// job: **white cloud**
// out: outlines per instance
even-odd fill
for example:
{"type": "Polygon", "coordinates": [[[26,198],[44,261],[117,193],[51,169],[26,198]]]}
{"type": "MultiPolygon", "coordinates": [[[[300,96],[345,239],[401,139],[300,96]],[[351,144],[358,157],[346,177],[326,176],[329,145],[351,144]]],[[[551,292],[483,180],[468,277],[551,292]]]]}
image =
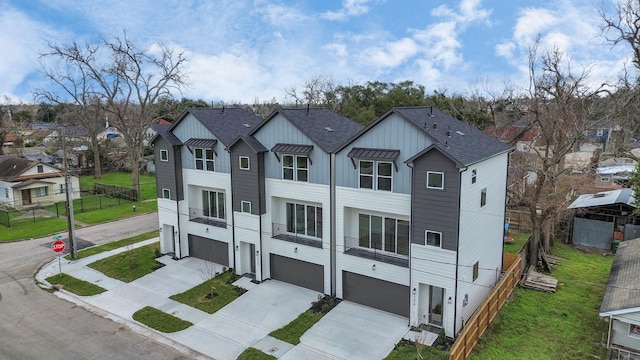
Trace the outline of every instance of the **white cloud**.
{"type": "Polygon", "coordinates": [[[371,0],[343,0],[342,8],[336,11],[328,11],[321,14],[322,18],[332,21],[339,21],[347,19],[349,17],[362,15],[368,13],[370,9],[367,5],[371,0]]]}
{"type": "Polygon", "coordinates": [[[515,26],[513,38],[517,43],[532,44],[538,34],[543,33],[560,22],[559,18],[555,16],[551,10],[542,8],[526,8],[521,13],[515,26]]]}
{"type": "Polygon", "coordinates": [[[381,67],[386,68],[398,66],[418,52],[418,46],[413,39],[405,38],[398,41],[385,44],[385,46],[381,48],[371,48],[370,50],[362,52],[367,62],[375,67],[381,67]]]}

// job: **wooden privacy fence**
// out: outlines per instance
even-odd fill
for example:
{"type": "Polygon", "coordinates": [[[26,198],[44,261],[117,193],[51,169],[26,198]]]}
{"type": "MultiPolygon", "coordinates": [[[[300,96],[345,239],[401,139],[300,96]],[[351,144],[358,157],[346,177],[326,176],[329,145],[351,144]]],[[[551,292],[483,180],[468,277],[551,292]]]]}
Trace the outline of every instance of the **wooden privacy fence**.
{"type": "Polygon", "coordinates": [[[505,220],[509,225],[509,230],[530,231],[532,230],[531,216],[529,212],[525,210],[513,209],[506,209],[505,220]]]}
{"type": "Polygon", "coordinates": [[[520,280],[520,267],[521,259],[517,254],[503,253],[503,269],[506,268],[504,275],[491,292],[476,310],[472,316],[467,322],[464,328],[457,338],[449,352],[451,360],[463,360],[467,358],[483,333],[494,319],[520,280]]]}
{"type": "Polygon", "coordinates": [[[136,189],[121,186],[106,184],[98,183],[94,183],[94,187],[93,192],[97,195],[104,194],[104,195],[116,198],[120,198],[132,201],[139,201],[139,195],[136,189]]]}

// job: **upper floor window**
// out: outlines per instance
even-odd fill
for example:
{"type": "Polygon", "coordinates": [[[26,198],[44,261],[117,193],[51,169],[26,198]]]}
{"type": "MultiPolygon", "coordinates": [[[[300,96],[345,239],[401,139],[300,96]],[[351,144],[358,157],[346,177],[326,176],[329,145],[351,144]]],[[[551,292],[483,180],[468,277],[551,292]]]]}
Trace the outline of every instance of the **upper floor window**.
{"type": "Polygon", "coordinates": [[[213,149],[196,148],[194,149],[195,165],[196,169],[200,170],[215,171],[214,160],[214,156],[213,149]]]}
{"type": "Polygon", "coordinates": [[[42,173],[44,172],[44,168],[43,165],[37,165],[37,173],[42,173]]]}
{"type": "Polygon", "coordinates": [[[226,219],[225,208],[225,196],[224,192],[211,191],[207,190],[202,190],[202,196],[203,216],[221,219],[226,219]]]}
{"type": "Polygon", "coordinates": [[[246,213],[251,213],[251,202],[247,201],[241,201],[241,212],[246,213]]]}
{"type": "Polygon", "coordinates": [[[632,324],[630,324],[630,328],[629,335],[632,336],[636,337],[640,337],[640,325],[632,324]]]}
{"type": "Polygon", "coordinates": [[[427,230],[425,232],[425,245],[440,247],[441,246],[442,234],[441,232],[438,232],[427,230]]]}
{"type": "Polygon", "coordinates": [[[299,155],[282,155],[283,179],[287,180],[300,181],[308,181],[309,164],[309,160],[307,156],[299,155]]]}
{"type": "Polygon", "coordinates": [[[250,170],[250,158],[245,156],[240,156],[239,159],[239,168],[243,170],[250,170]]]}
{"type": "Polygon", "coordinates": [[[292,233],[320,238],[322,238],[322,207],[313,206],[304,204],[286,203],[287,232],[292,233]]]}
{"type": "Polygon", "coordinates": [[[160,160],[163,161],[168,161],[168,156],[169,158],[168,151],[168,150],[163,149],[161,150],[160,151],[160,160]]]}
{"type": "Polygon", "coordinates": [[[163,187],[162,192],[163,199],[170,199],[170,189],[164,188],[163,187]]]}
{"type": "Polygon", "coordinates": [[[359,160],[359,187],[361,188],[382,190],[387,191],[391,191],[392,187],[392,162],[387,162],[379,161],[359,160]]]}
{"type": "Polygon", "coordinates": [[[485,206],[487,201],[487,188],[483,188],[481,191],[481,195],[480,204],[481,207],[485,206]]]}
{"type": "Polygon", "coordinates": [[[401,220],[397,219],[367,214],[359,214],[359,246],[362,247],[402,255],[408,255],[409,243],[409,222],[405,220],[401,220]]]}
{"type": "Polygon", "coordinates": [[[473,184],[475,184],[477,180],[477,169],[472,169],[472,173],[471,182],[473,184]]]}
{"type": "Polygon", "coordinates": [[[444,187],[444,173],[442,172],[436,172],[428,171],[427,174],[427,188],[434,189],[443,189],[444,187]]]}

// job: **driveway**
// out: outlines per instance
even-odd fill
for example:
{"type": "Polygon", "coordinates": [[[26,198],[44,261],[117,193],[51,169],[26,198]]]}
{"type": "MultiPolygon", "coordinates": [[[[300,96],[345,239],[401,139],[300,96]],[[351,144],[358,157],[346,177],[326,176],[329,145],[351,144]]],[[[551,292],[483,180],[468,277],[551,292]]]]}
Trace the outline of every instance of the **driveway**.
{"type": "Polygon", "coordinates": [[[313,359],[341,359],[358,360],[383,359],[409,330],[407,318],[347,301],[342,301],[301,337],[301,343],[284,355],[280,360],[313,359]]]}
{"type": "Polygon", "coordinates": [[[248,347],[256,347],[264,350],[272,349],[271,353],[276,356],[283,354],[294,346],[271,338],[268,334],[272,331],[282,327],[296,318],[303,312],[310,308],[312,302],[317,301],[319,293],[303,288],[274,280],[269,280],[259,284],[217,312],[199,321],[189,328],[183,331],[167,335],[171,338],[187,346],[210,356],[218,360],[235,359],[248,347]]]}

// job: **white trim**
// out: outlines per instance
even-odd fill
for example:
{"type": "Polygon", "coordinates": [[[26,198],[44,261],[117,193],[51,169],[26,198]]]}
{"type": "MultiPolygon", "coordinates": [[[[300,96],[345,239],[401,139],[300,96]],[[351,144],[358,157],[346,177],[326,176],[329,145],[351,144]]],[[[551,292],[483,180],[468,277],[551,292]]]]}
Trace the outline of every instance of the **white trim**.
{"type": "Polygon", "coordinates": [[[444,189],[444,176],[445,176],[444,172],[431,171],[427,171],[426,182],[426,187],[430,189],[436,189],[440,190],[444,189]],[[430,186],[429,183],[429,175],[431,174],[440,174],[442,178],[442,182],[440,186],[439,187],[435,186],[430,186]]]}
{"type": "Polygon", "coordinates": [[[241,201],[241,212],[244,213],[251,213],[252,209],[252,205],[250,201],[241,201]],[[248,211],[245,211],[245,205],[248,205],[248,211]]]}
{"type": "Polygon", "coordinates": [[[166,188],[162,188],[162,198],[165,199],[170,199],[171,197],[171,193],[170,189],[166,188]],[[165,196],[165,192],[169,193],[168,194],[168,196],[165,196]]]}
{"type": "Polygon", "coordinates": [[[161,149],[160,152],[160,161],[164,162],[168,162],[169,158],[169,154],[168,150],[164,149],[161,149]],[[163,156],[164,153],[167,156],[163,156]]]}
{"type": "Polygon", "coordinates": [[[242,170],[250,170],[250,158],[247,156],[239,156],[239,168],[242,170]],[[246,167],[243,167],[243,160],[246,159],[246,167]]]}
{"type": "Polygon", "coordinates": [[[435,231],[431,230],[425,230],[424,243],[425,247],[426,246],[441,248],[442,246],[442,232],[435,231]],[[434,233],[439,235],[439,245],[434,245],[428,244],[427,237],[427,233],[434,233]]]}

